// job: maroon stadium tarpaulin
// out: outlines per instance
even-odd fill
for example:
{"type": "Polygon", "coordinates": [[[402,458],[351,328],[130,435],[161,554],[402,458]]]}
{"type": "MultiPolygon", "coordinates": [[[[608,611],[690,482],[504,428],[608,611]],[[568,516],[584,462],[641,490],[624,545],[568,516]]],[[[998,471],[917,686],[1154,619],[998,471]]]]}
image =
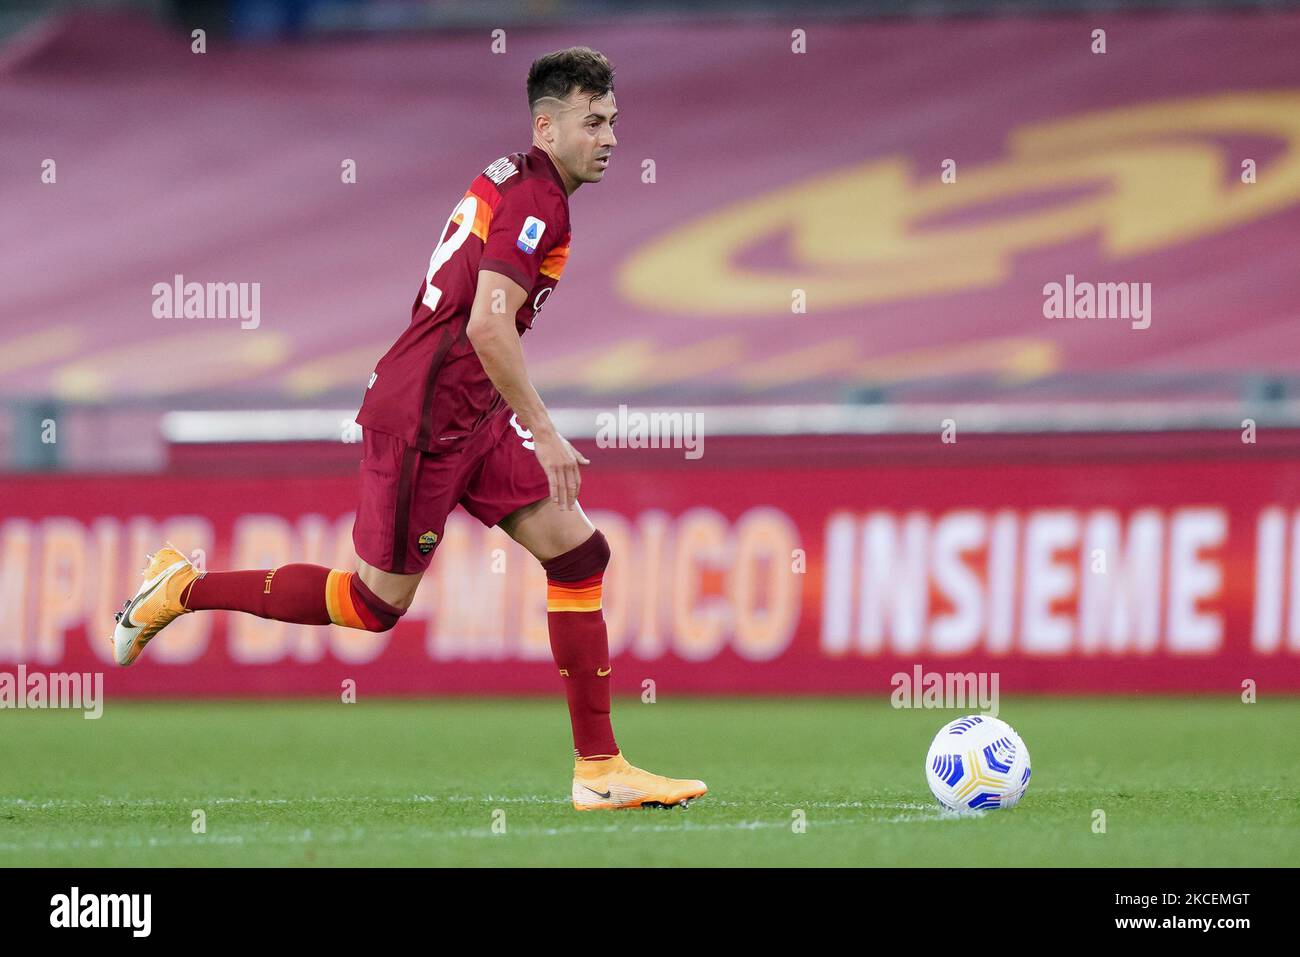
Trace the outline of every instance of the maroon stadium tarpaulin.
{"type": "Polygon", "coordinates": [[[456,33],[236,48],[213,36],[199,55],[187,35],[128,19],[70,18],[13,41],[0,57],[0,194],[5,244],[0,279],[0,395],[80,400],[193,395],[233,400],[358,399],[372,365],[405,324],[439,230],[473,176],[496,158],[529,145],[523,77],[533,56],[580,41],[604,49],[618,67],[619,145],[605,182],[572,196],[573,250],[560,288],[526,344],[540,384],[551,400],[680,402],[838,399],[861,385],[912,381],[1021,383],[1076,372],[1080,391],[1115,397],[1227,380],[1223,375],[1300,367],[1300,270],[1294,269],[1300,211],[1300,15],[1128,15],[1106,11],[1082,17],[807,23],[807,53],[794,53],[785,22],[510,31],[506,53],[493,53],[485,34],[456,33]],[[183,282],[259,284],[258,320],[155,318],[155,288],[183,282]],[[1136,282],[1147,316],[1046,318],[1044,288],[1136,282]],[[1107,52],[1093,53],[1092,30],[1107,29],[1107,52]]]}

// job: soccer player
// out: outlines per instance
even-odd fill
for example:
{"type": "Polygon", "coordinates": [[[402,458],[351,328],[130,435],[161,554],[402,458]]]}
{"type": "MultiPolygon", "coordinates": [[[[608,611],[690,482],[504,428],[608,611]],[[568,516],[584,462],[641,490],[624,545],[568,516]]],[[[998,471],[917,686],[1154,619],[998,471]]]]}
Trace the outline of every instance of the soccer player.
{"type": "Polygon", "coordinates": [[[583,183],[601,183],[617,140],[613,70],[604,54],[577,46],[541,57],[529,69],[527,92],[532,119],[532,149],[497,159],[473,180],[444,226],[412,309],[411,322],[372,371],[357,420],[363,428],[360,499],[353,531],[357,572],[299,563],[261,570],[200,572],[170,545],[151,555],[141,588],[119,614],[114,640],[117,663],[129,666],[158,631],[183,613],[214,609],[240,611],[275,620],[387,631],[405,614],[443,533],[446,516],[458,503],[486,526],[498,525],[538,559],[547,573],[549,642],[567,694],[576,752],[571,801],[578,810],[682,805],[707,792],[702,781],[669,779],[630,766],[615,742],[610,720],[609,659],[600,588],[611,551],[579,506],[580,466],[590,464],[556,429],[528,374],[520,341],[556,287],[567,262],[570,241],[569,198],[583,183]]]}

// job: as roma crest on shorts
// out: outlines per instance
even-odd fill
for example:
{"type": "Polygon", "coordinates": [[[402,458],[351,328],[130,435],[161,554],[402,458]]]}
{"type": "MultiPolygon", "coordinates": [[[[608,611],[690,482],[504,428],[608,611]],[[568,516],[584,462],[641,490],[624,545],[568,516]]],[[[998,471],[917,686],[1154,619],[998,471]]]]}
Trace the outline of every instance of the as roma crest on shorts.
{"type": "Polygon", "coordinates": [[[421,554],[429,554],[434,548],[438,540],[437,534],[431,531],[427,531],[420,535],[418,541],[418,547],[421,554]]]}

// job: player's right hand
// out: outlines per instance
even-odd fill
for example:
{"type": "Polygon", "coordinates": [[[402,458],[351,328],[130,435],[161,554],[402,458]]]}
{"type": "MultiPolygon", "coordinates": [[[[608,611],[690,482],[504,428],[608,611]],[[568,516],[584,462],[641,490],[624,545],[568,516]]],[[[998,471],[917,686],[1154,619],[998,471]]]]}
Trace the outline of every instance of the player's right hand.
{"type": "Polygon", "coordinates": [[[576,505],[581,483],[579,465],[589,465],[590,461],[580,453],[557,431],[534,437],[535,451],[539,462],[547,475],[551,500],[562,509],[573,509],[576,505]]]}

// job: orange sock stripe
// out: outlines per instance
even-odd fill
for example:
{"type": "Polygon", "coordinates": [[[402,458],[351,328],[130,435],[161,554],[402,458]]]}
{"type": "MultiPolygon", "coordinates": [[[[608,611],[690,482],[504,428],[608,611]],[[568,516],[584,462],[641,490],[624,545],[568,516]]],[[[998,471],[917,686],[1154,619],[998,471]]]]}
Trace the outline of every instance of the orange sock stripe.
{"type": "Polygon", "coordinates": [[[548,581],[547,612],[564,611],[589,612],[602,610],[602,585],[601,576],[595,576],[580,582],[562,582],[548,581]]]}
{"type": "Polygon", "coordinates": [[[351,579],[355,573],[336,570],[330,570],[326,585],[326,600],[329,617],[336,624],[351,628],[362,629],[366,628],[351,599],[351,579]]]}
{"type": "Polygon", "coordinates": [[[336,624],[340,619],[340,605],[338,597],[338,591],[341,580],[345,580],[345,574],[337,570],[331,570],[327,576],[326,587],[326,598],[327,610],[330,620],[336,624]]]}
{"type": "Polygon", "coordinates": [[[579,589],[559,589],[552,587],[548,588],[548,598],[581,600],[586,599],[599,599],[602,591],[600,586],[579,589]]]}

